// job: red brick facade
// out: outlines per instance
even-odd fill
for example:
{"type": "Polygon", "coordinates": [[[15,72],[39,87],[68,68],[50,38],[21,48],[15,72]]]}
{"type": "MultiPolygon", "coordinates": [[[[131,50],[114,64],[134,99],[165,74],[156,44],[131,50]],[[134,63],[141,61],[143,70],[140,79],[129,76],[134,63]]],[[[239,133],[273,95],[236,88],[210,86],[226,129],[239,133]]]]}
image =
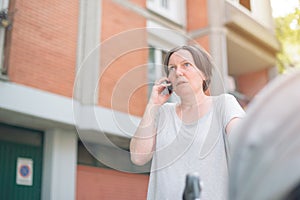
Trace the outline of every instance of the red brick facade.
{"type": "Polygon", "coordinates": [[[145,175],[135,174],[130,174],[107,169],[104,169],[79,165],[77,168],[77,196],[76,194],[78,200],[90,200],[94,199],[109,200],[117,199],[126,200],[142,200],[146,199],[148,183],[149,176],[145,175]]]}
{"type": "Polygon", "coordinates": [[[187,0],[187,23],[187,31],[191,31],[196,30],[202,28],[204,28],[208,26],[208,18],[207,5],[207,1],[205,0],[187,0]]]}
{"type": "Polygon", "coordinates": [[[236,77],[236,80],[238,87],[237,89],[242,93],[251,98],[253,98],[269,81],[268,71],[266,69],[261,71],[260,71],[243,75],[236,77]]]}
{"type": "Polygon", "coordinates": [[[27,0],[25,1],[16,1],[13,27],[12,31],[11,48],[9,60],[9,79],[14,82],[68,97],[72,96],[75,72],[77,36],[78,16],[78,2],[69,0],[63,1],[56,0],[52,1],[48,0],[44,1],[27,0]]]}
{"type": "MultiPolygon", "coordinates": [[[[103,73],[101,74],[99,86],[99,105],[135,115],[141,116],[147,101],[147,87],[145,84],[147,80],[147,70],[146,65],[148,61],[148,54],[146,36],[145,31],[134,31],[134,29],[146,27],[146,19],[143,17],[111,1],[105,0],[103,4],[102,12],[101,41],[104,44],[101,49],[101,56],[106,56],[106,52],[114,52],[120,49],[126,49],[125,53],[121,50],[120,55],[116,54],[108,65],[101,64],[101,69],[103,73]],[[146,49],[136,50],[135,47],[143,47],[146,49]],[[110,43],[107,46],[106,43],[110,43]]],[[[145,6],[145,1],[138,1],[140,5],[145,6]]]]}

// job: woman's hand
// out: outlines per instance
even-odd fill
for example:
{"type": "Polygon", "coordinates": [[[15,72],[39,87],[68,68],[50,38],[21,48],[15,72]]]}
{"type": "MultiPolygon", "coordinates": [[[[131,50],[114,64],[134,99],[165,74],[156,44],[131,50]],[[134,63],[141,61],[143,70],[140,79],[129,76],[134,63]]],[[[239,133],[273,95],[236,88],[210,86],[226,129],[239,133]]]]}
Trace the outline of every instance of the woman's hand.
{"type": "Polygon", "coordinates": [[[161,105],[165,103],[169,98],[171,95],[172,94],[162,92],[167,88],[165,87],[167,87],[171,85],[171,83],[167,83],[168,79],[169,78],[164,77],[157,81],[156,81],[153,87],[150,99],[149,98],[149,103],[151,103],[157,105],[161,105]]]}

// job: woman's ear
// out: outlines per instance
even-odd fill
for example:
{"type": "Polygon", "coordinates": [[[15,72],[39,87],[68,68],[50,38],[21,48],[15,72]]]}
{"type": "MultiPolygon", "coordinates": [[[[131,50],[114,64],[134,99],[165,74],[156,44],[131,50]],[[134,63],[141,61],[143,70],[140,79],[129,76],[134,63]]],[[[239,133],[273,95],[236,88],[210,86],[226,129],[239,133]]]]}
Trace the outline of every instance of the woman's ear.
{"type": "Polygon", "coordinates": [[[209,86],[209,82],[207,80],[203,80],[202,87],[203,85],[203,89],[204,93],[208,88],[209,86]]]}

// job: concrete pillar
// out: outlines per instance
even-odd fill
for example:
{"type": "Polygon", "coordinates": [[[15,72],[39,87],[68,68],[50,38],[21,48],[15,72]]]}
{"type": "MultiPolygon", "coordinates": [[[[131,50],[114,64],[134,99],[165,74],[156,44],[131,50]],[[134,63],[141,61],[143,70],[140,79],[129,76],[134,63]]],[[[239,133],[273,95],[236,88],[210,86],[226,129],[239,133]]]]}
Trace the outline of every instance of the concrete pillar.
{"type": "Polygon", "coordinates": [[[210,52],[216,64],[217,69],[213,73],[212,81],[211,86],[211,91],[213,95],[217,95],[223,93],[227,91],[227,87],[226,85],[228,73],[227,49],[226,34],[226,29],[224,28],[225,8],[225,0],[207,0],[208,8],[208,15],[210,31],[209,39],[210,47],[210,52]]]}
{"type": "Polygon", "coordinates": [[[99,77],[100,66],[100,38],[101,16],[101,0],[80,0],[79,27],[78,34],[77,57],[77,62],[76,66],[77,74],[76,78],[74,95],[76,99],[83,104],[89,105],[93,105],[97,104],[98,100],[98,90],[96,90],[97,85],[99,77]]]}
{"type": "Polygon", "coordinates": [[[77,158],[77,136],[76,132],[54,129],[56,130],[50,130],[45,132],[44,143],[43,167],[42,188],[42,200],[57,200],[61,199],[76,200],[76,180],[77,158]]]}

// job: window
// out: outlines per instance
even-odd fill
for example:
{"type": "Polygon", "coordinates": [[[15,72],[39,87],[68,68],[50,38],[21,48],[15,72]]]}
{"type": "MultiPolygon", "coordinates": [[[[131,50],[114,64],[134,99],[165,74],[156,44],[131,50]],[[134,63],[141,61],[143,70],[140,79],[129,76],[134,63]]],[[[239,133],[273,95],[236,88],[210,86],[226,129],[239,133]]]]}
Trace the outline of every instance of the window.
{"type": "Polygon", "coordinates": [[[229,0],[236,5],[240,6],[247,9],[247,10],[251,11],[252,10],[251,7],[251,0],[229,0]]]}
{"type": "Polygon", "coordinates": [[[250,11],[251,11],[251,0],[239,0],[239,2],[242,6],[246,8],[250,11]]]}
{"type": "Polygon", "coordinates": [[[168,6],[169,2],[168,0],[161,0],[161,6],[166,9],[170,8],[169,7],[169,4],[168,6]]]}
{"type": "MultiPolygon", "coordinates": [[[[166,72],[165,74],[163,63],[166,55],[166,51],[150,46],[149,48],[148,67],[148,81],[149,85],[148,90],[148,98],[150,97],[153,86],[156,80],[160,79],[161,77],[166,76],[166,72]]],[[[169,99],[168,102],[173,102],[175,99],[173,94],[169,99]]]]}
{"type": "Polygon", "coordinates": [[[77,164],[83,165],[87,165],[96,167],[105,168],[111,168],[102,163],[93,156],[86,148],[84,144],[80,141],[78,141],[77,156],[77,164]]]}
{"type": "Polygon", "coordinates": [[[150,46],[149,50],[148,63],[148,81],[149,85],[148,90],[148,97],[150,97],[152,89],[153,86],[156,80],[163,76],[163,51],[155,48],[155,47],[150,46]]]}
{"type": "Polygon", "coordinates": [[[153,12],[174,22],[180,25],[185,25],[186,2],[185,0],[147,0],[147,8],[153,12]]]}

